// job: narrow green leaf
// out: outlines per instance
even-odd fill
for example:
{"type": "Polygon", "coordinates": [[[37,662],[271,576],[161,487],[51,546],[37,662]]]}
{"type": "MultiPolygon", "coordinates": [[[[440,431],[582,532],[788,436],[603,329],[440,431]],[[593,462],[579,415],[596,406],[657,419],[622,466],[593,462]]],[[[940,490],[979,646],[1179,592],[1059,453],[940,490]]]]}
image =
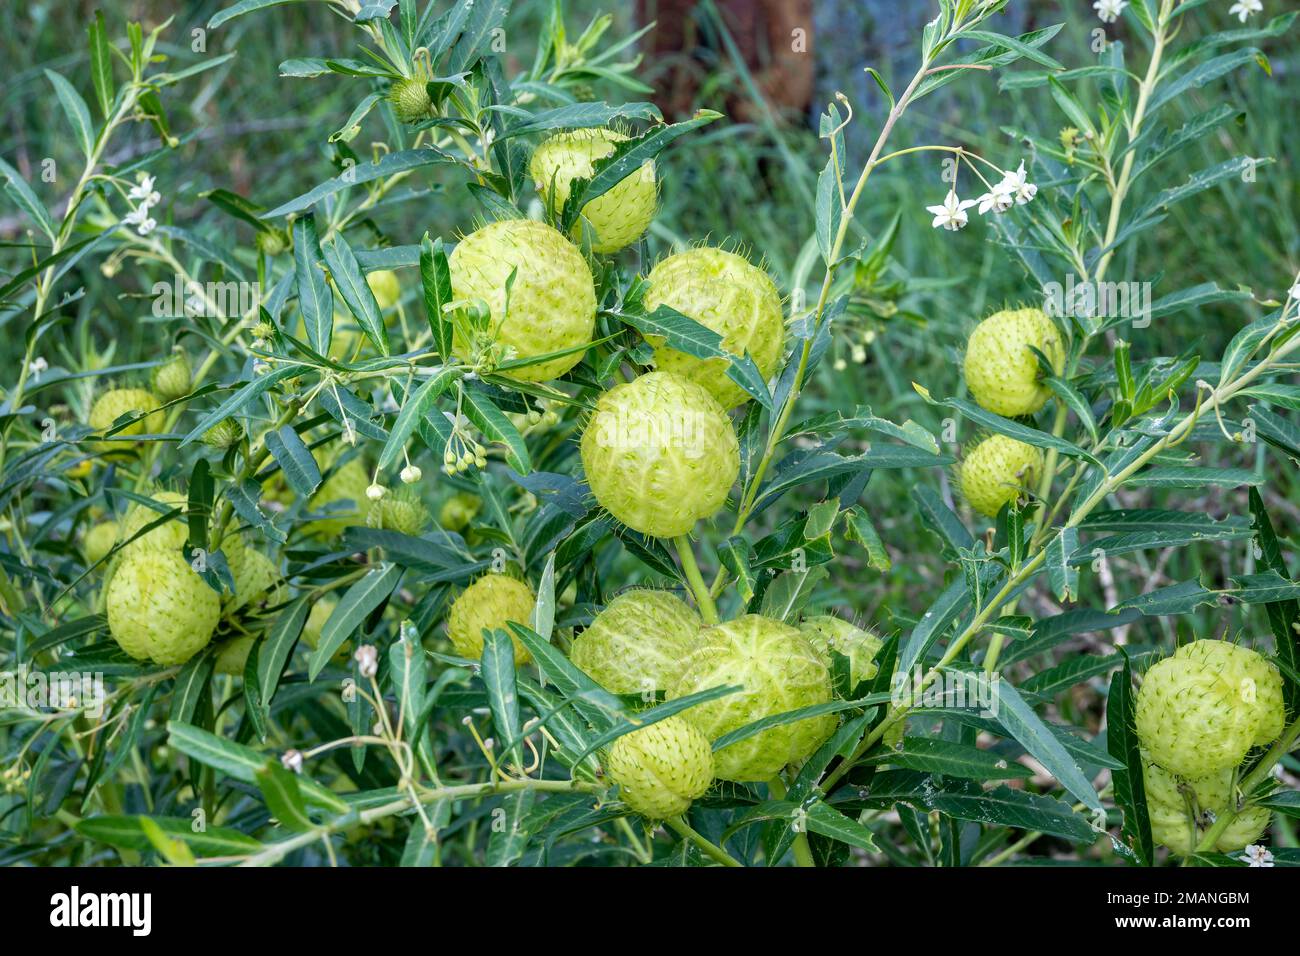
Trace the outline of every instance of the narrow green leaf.
{"type": "Polygon", "coordinates": [[[306,805],[296,776],[277,761],[269,761],[254,772],[255,780],[271,812],[281,825],[296,832],[309,832],[315,826],[308,815],[306,805]]]}
{"type": "Polygon", "coordinates": [[[279,466],[289,486],[300,496],[307,497],[314,493],[322,479],[318,464],[310,450],[296,430],[290,425],[284,425],[277,430],[269,431],[263,437],[264,444],[279,466]]]}
{"type": "Polygon", "coordinates": [[[110,114],[115,93],[115,88],[112,65],[112,54],[102,11],[96,10],[88,28],[90,57],[92,80],[101,114],[106,120],[110,114]]]}
{"type": "Polygon", "coordinates": [[[379,306],[351,249],[341,235],[334,233],[321,247],[324,259],[337,290],[365,333],[382,356],[388,356],[390,352],[388,333],[379,306]]]}
{"type": "Polygon", "coordinates": [[[348,589],[323,627],[317,646],[309,659],[308,670],[309,680],[314,681],[343,643],[360,627],[367,617],[389,597],[397,586],[404,572],[403,568],[395,564],[385,563],[371,569],[348,589]]]}

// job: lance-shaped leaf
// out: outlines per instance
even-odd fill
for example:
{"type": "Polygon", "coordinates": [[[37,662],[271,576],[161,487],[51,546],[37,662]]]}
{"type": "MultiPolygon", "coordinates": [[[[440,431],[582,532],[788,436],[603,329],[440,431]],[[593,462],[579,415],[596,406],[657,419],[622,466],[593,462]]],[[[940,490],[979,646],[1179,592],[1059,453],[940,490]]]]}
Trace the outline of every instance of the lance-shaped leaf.
{"type": "Polygon", "coordinates": [[[313,681],[339,648],[365,620],[368,616],[388,598],[396,587],[405,569],[395,564],[382,564],[369,571],[349,588],[323,627],[318,644],[310,659],[308,669],[309,679],[313,681]]]}
{"type": "Polygon", "coordinates": [[[293,227],[295,273],[299,304],[308,340],[314,350],[321,355],[328,353],[333,327],[333,295],[326,277],[324,260],[320,249],[314,216],[306,215],[295,221],[293,227]]]}
{"type": "Polygon", "coordinates": [[[447,256],[440,238],[431,240],[426,232],[419,245],[419,263],[426,316],[439,357],[445,362],[450,361],[453,345],[453,331],[452,318],[444,312],[444,307],[454,299],[447,256]]]}
{"type": "Polygon", "coordinates": [[[652,313],[646,314],[634,312],[620,313],[617,318],[635,328],[655,346],[666,344],[669,348],[703,359],[712,359],[728,363],[727,372],[728,377],[768,409],[772,408],[772,400],[765,381],[755,362],[748,353],[738,356],[723,347],[723,339],[719,334],[690,317],[666,305],[660,305],[652,313]]]}
{"type": "Polygon", "coordinates": [[[353,252],[341,235],[335,233],[322,246],[324,260],[329,269],[334,285],[352,314],[381,355],[388,356],[390,349],[387,330],[379,307],[353,252]]]}

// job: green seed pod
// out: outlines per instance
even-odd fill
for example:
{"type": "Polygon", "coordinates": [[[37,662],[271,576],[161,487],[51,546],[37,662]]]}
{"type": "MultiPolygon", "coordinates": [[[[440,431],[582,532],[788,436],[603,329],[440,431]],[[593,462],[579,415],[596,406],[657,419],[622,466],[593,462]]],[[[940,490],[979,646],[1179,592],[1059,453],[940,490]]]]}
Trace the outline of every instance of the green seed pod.
{"type": "Polygon", "coordinates": [[[431,117],[432,103],[424,79],[402,78],[394,82],[390,88],[388,98],[398,120],[404,123],[415,123],[431,117]]]}
{"type": "MultiPolygon", "coordinates": [[[[830,701],[832,694],[829,671],[805,638],[796,629],[778,621],[756,615],[745,615],[735,620],[700,630],[696,648],[689,654],[681,677],[667,693],[670,700],[720,686],[740,686],[741,691],[691,707],[683,715],[711,741],[758,719],[830,701]]],[[[739,782],[768,780],[786,765],[809,756],[834,730],[838,722],[832,714],[770,728],[714,752],[717,778],[739,782]]]]}
{"type": "MultiPolygon", "coordinates": [[[[593,251],[603,254],[613,253],[638,240],[654,218],[657,204],[657,189],[654,160],[646,160],[637,171],[630,174],[607,192],[584,205],[581,211],[595,235],[592,244],[593,251]]],[[[529,170],[537,190],[552,209],[561,210],[568,199],[574,179],[591,179],[595,162],[612,154],[616,144],[627,139],[626,135],[607,129],[584,129],[552,136],[539,145],[532,155],[529,170]]],[[[573,229],[574,242],[581,241],[581,221],[573,229]]]]}
{"type": "Polygon", "coordinates": [[[283,577],[278,566],[265,553],[245,545],[238,537],[231,537],[222,542],[222,548],[227,557],[235,584],[234,593],[226,597],[225,613],[232,614],[245,608],[276,605],[283,600],[283,577]]]}
{"type": "Polygon", "coordinates": [[[152,499],[166,510],[160,511],[143,504],[133,504],[121,522],[120,541],[131,543],[124,545],[123,553],[146,549],[179,553],[188,540],[189,535],[185,512],[188,506],[187,496],[176,492],[163,491],[152,494],[152,499]],[[141,537],[132,541],[133,536],[152,523],[161,520],[166,512],[180,508],[181,514],[149,531],[141,537]]]}
{"type": "Polygon", "coordinates": [[[1282,679],[1277,667],[1255,651],[1223,640],[1202,639],[1182,646],[1175,653],[1175,657],[1199,662],[1214,670],[1230,684],[1240,689],[1244,705],[1252,713],[1257,729],[1252,742],[1254,746],[1267,746],[1280,736],[1284,728],[1286,716],[1282,679]]]}
{"type": "Polygon", "coordinates": [[[1257,730],[1256,715],[1243,698],[1241,688],[1230,683],[1215,670],[1199,662],[1170,656],[1148,669],[1137,697],[1135,717],[1136,731],[1140,741],[1155,763],[1165,770],[1188,779],[1198,779],[1236,766],[1243,761],[1257,730]]]}
{"type": "Polygon", "coordinates": [[[684,660],[694,646],[702,623],[698,614],[677,597],[665,591],[634,590],[615,596],[573,643],[569,654],[573,663],[608,690],[617,694],[648,694],[671,687],[680,676],[684,660]]]}
{"type": "Polygon", "coordinates": [[[618,738],[610,748],[605,763],[610,777],[618,785],[621,799],[635,811],[653,820],[672,818],[684,813],[693,801],[707,791],[713,779],[714,761],[709,742],[701,732],[679,716],[672,716],[618,738]]]}
{"type": "Polygon", "coordinates": [[[717,402],[700,386],[672,373],[654,372],[608,390],[600,399],[581,439],[581,456],[589,485],[601,506],[630,528],[657,537],[673,537],[688,532],[698,520],[710,517],[722,507],[739,471],[739,450],[731,422],[717,402]]]}
{"type": "MultiPolygon", "coordinates": [[[[780,294],[769,275],[740,256],[717,248],[699,247],[671,256],[657,264],[646,279],[645,308],[650,311],[664,304],[704,325],[721,336],[723,349],[741,357],[747,350],[764,377],[769,379],[776,369],[784,347],[785,329],[780,294]]],[[[729,409],[748,401],[749,395],[727,376],[728,363],[721,358],[703,359],[668,348],[662,341],[651,336],[657,369],[683,375],[707,389],[723,408],[729,409]]]]}
{"type": "MultiPolygon", "coordinates": [[[[538,221],[514,219],[495,222],[476,230],[458,243],[448,259],[454,294],[457,300],[480,300],[488,305],[495,344],[505,350],[504,358],[528,359],[589,344],[594,328],[596,305],[593,275],[581,252],[557,230],[538,221]],[[507,282],[513,270],[514,280],[509,289],[507,311],[507,282]]],[[[543,381],[564,375],[581,360],[583,352],[579,351],[508,372],[509,376],[522,381],[543,381]]],[[[473,359],[476,345],[467,338],[462,323],[457,321],[453,349],[457,357],[473,359]]]]}
{"type": "Polygon", "coordinates": [[[219,421],[204,432],[201,438],[202,442],[211,447],[224,450],[229,448],[238,443],[244,437],[244,429],[238,421],[230,418],[226,418],[219,421]]]}
{"type": "Polygon", "coordinates": [[[964,365],[968,387],[979,406],[1000,415],[1014,417],[1032,414],[1041,409],[1051,395],[1051,389],[1040,382],[1040,366],[1032,348],[1036,348],[1048,358],[1054,370],[1060,372],[1064,363],[1064,339],[1052,320],[1039,308],[1001,311],[990,316],[978,325],[969,338],[964,365]]]}
{"type": "Polygon", "coordinates": [[[850,662],[850,684],[855,688],[863,681],[868,680],[876,675],[878,668],[874,660],[883,643],[877,636],[835,616],[827,615],[806,618],[798,628],[829,669],[832,663],[831,650],[848,658],[850,662]]]}
{"type": "MultiPolygon", "coordinates": [[[[1229,768],[1198,779],[1181,778],[1164,770],[1143,753],[1143,771],[1148,809],[1154,840],[1183,856],[1191,855],[1214,821],[1230,807],[1235,798],[1233,790],[1234,771],[1229,768]]],[[[1220,852],[1233,852],[1253,843],[1269,825],[1271,813],[1265,808],[1247,807],[1235,816],[1216,841],[1215,848],[1220,852]]]]}
{"type": "Polygon", "coordinates": [[[458,597],[451,607],[448,618],[448,635],[458,655],[479,661],[483,650],[483,629],[504,630],[513,640],[515,664],[522,665],[531,661],[531,654],[507,626],[510,621],[527,626],[536,602],[535,595],[527,584],[505,574],[489,573],[479,578],[458,597]]]}
{"type": "Polygon", "coordinates": [[[1216,849],[1224,853],[1234,852],[1256,843],[1268,828],[1271,821],[1271,813],[1269,809],[1257,806],[1251,806],[1240,811],[1221,833],[1215,844],[1216,849]]]}
{"type": "Polygon", "coordinates": [[[220,617],[220,601],[217,594],[178,553],[145,548],[125,555],[109,583],[106,604],[110,633],[126,653],[139,660],[151,659],[164,667],[183,664],[209,643],[220,617]]]}
{"type": "Polygon", "coordinates": [[[1002,505],[1014,501],[1024,489],[1031,489],[1044,465],[1044,456],[1041,449],[996,433],[980,442],[966,458],[959,469],[959,482],[962,495],[977,512],[990,518],[996,517],[1002,505]]]}
{"type": "Polygon", "coordinates": [[[177,350],[166,362],[154,368],[151,373],[151,384],[153,392],[164,401],[171,401],[188,395],[191,389],[192,373],[188,357],[183,351],[177,350]]]}
{"type": "Polygon", "coordinates": [[[85,531],[82,541],[82,552],[87,565],[94,565],[107,556],[117,542],[119,529],[117,522],[109,520],[97,523],[85,531]]]}
{"type": "Polygon", "coordinates": [[[290,244],[289,239],[284,231],[273,227],[268,227],[258,231],[255,240],[256,247],[268,257],[278,256],[288,249],[290,244]]]}
{"type": "MultiPolygon", "coordinates": [[[[90,411],[87,424],[96,432],[103,432],[110,428],[118,419],[130,413],[134,417],[151,412],[115,434],[114,439],[134,435],[159,433],[163,429],[165,416],[160,412],[153,412],[160,406],[157,398],[147,390],[134,388],[108,389],[98,397],[90,411]]],[[[123,451],[130,447],[124,443],[110,440],[92,443],[92,447],[101,452],[123,451]]]]}
{"type": "Polygon", "coordinates": [[[478,514],[482,506],[481,498],[470,493],[460,492],[454,494],[442,504],[439,514],[439,524],[444,530],[459,532],[464,530],[478,514]]]}
{"type": "Polygon", "coordinates": [[[370,506],[366,523],[373,528],[393,530],[411,536],[418,536],[426,529],[432,519],[429,512],[416,494],[405,491],[385,496],[370,506]]]}

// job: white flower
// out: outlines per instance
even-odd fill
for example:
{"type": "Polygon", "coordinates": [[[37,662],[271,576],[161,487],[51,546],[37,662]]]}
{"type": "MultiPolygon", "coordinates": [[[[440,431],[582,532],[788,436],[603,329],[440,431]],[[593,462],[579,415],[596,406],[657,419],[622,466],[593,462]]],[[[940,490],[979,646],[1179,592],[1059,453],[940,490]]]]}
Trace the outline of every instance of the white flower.
{"type": "Polygon", "coordinates": [[[1263,11],[1262,0],[1237,0],[1229,10],[1229,14],[1238,16],[1241,22],[1245,23],[1250,16],[1263,11]]]}
{"type": "Polygon", "coordinates": [[[1115,22],[1127,5],[1127,0],[1097,0],[1093,5],[1100,20],[1105,23],[1115,22]]]}
{"type": "Polygon", "coordinates": [[[373,483],[366,488],[366,495],[369,500],[374,501],[378,501],[383,498],[387,491],[385,487],[377,483],[373,483]]]}
{"type": "Polygon", "coordinates": [[[1015,198],[1016,204],[1025,205],[1035,197],[1038,190],[1037,186],[1028,182],[1024,162],[1022,159],[1016,172],[1006,172],[1003,180],[997,188],[1009,191],[1015,198]]]}
{"type": "Polygon", "coordinates": [[[34,379],[38,379],[41,374],[49,369],[48,362],[42,357],[36,357],[29,365],[29,373],[34,379]]]}
{"type": "Polygon", "coordinates": [[[294,749],[290,749],[281,755],[281,763],[284,768],[297,774],[301,774],[304,761],[304,756],[301,751],[294,749]]]}
{"type": "Polygon", "coordinates": [[[1274,866],[1274,857],[1267,847],[1259,845],[1249,845],[1243,850],[1242,858],[1247,862],[1249,867],[1254,868],[1258,867],[1265,868],[1270,868],[1274,866]]]}
{"type": "Polygon", "coordinates": [[[155,177],[144,175],[135,187],[128,192],[128,199],[139,202],[142,208],[146,210],[161,201],[161,196],[154,188],[155,177]]]}
{"type": "Polygon", "coordinates": [[[400,473],[400,480],[405,484],[411,484],[419,481],[422,476],[422,470],[417,466],[408,464],[400,473]]]}
{"type": "Polygon", "coordinates": [[[927,207],[927,211],[934,215],[933,228],[945,228],[950,231],[958,231],[968,223],[968,216],[965,210],[970,207],[976,205],[976,200],[960,200],[954,191],[950,191],[943,204],[927,207]]]}
{"type": "Polygon", "coordinates": [[[142,236],[148,235],[157,225],[156,221],[148,215],[148,207],[143,205],[129,212],[121,221],[126,224],[136,226],[138,234],[142,236]]]}
{"type": "Polygon", "coordinates": [[[376,676],[378,668],[378,650],[372,645],[367,644],[359,646],[354,654],[354,658],[358,664],[360,675],[366,679],[376,676]]]}
{"type": "Polygon", "coordinates": [[[979,198],[978,212],[982,215],[986,214],[991,210],[999,214],[1003,213],[1012,207],[1016,200],[1016,191],[1004,180],[979,198]]]}

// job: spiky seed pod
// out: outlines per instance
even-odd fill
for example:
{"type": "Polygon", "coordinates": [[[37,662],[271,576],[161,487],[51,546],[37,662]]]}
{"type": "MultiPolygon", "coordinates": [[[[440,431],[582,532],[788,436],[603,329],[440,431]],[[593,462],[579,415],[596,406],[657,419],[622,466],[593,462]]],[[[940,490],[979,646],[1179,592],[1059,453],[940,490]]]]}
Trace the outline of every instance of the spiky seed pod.
{"type": "MultiPolygon", "coordinates": [[[[592,245],[593,251],[603,254],[613,253],[638,240],[653,220],[657,205],[657,189],[654,160],[646,160],[638,170],[630,174],[611,189],[583,206],[581,214],[588,222],[595,235],[592,245]]],[[[612,154],[616,143],[626,140],[627,136],[611,129],[598,128],[572,131],[555,135],[540,144],[531,157],[529,170],[537,190],[553,209],[560,210],[568,200],[574,180],[592,178],[595,162],[612,154]]],[[[574,242],[581,242],[582,228],[580,220],[573,229],[574,242]]]]}
{"type": "Polygon", "coordinates": [[[440,509],[438,523],[444,530],[459,532],[463,530],[470,524],[480,511],[482,506],[481,500],[478,496],[464,492],[455,493],[443,503],[440,509]]]}
{"type": "Polygon", "coordinates": [[[314,512],[329,512],[327,517],[311,522],[307,527],[310,534],[323,539],[336,537],[349,527],[365,524],[370,506],[366,492],[372,480],[360,458],[353,458],[336,468],[309,499],[308,506],[314,512]]]}
{"type": "Polygon", "coordinates": [[[1250,806],[1240,811],[1221,833],[1215,845],[1216,849],[1224,853],[1234,852],[1256,843],[1268,828],[1271,822],[1272,815],[1269,809],[1257,806],[1250,806]]]}
{"type": "Polygon", "coordinates": [[[249,547],[236,537],[222,542],[235,584],[234,593],[226,597],[225,613],[230,614],[256,606],[273,606],[283,599],[283,577],[278,566],[266,555],[253,547],[249,547]]]}
{"type": "MultiPolygon", "coordinates": [[[[832,693],[829,671],[810,644],[795,628],[775,620],[756,615],[746,615],[734,620],[700,630],[696,647],[688,656],[681,676],[666,696],[671,700],[719,686],[740,686],[743,690],[689,708],[683,715],[711,741],[758,719],[830,701],[832,693]]],[[[716,777],[737,782],[768,780],[787,764],[808,757],[835,729],[837,722],[833,714],[776,726],[725,747],[715,753],[716,777]]]]}
{"type": "Polygon", "coordinates": [[[412,536],[417,536],[425,531],[431,520],[430,513],[415,493],[405,491],[385,496],[370,506],[366,522],[370,527],[391,530],[412,536]]]}
{"type": "Polygon", "coordinates": [[[836,652],[848,658],[850,663],[850,682],[853,687],[875,676],[878,668],[874,660],[883,643],[879,637],[833,615],[807,617],[799,626],[800,631],[830,669],[832,661],[831,652],[836,652]]]}
{"type": "Polygon", "coordinates": [[[1171,656],[1160,661],[1147,671],[1137,697],[1135,712],[1136,732],[1143,747],[1161,768],[1188,779],[1198,779],[1236,766],[1243,761],[1257,730],[1257,721],[1240,688],[1231,684],[1214,669],[1199,662],[1171,656]]]}
{"type": "Polygon", "coordinates": [[[614,387],[602,395],[581,439],[581,456],[588,482],[598,502],[621,522],[637,531],[657,537],[673,537],[688,532],[697,521],[712,516],[722,507],[739,471],[739,447],[729,417],[704,388],[680,376],[665,372],[654,372],[614,387]]]}
{"type": "Polygon", "coordinates": [[[109,520],[98,523],[86,530],[82,540],[82,552],[87,565],[94,565],[107,556],[117,542],[119,529],[116,521],[109,520]]]}
{"type": "Polygon", "coordinates": [[[181,665],[209,643],[220,616],[220,600],[217,594],[190,566],[179,553],[144,548],[125,555],[109,583],[106,603],[109,628],[116,642],[132,657],[142,660],[150,659],[162,666],[181,665]]]}
{"type": "Polygon", "coordinates": [[[1182,646],[1175,653],[1175,657],[1199,662],[1216,671],[1230,684],[1240,689],[1245,705],[1252,713],[1257,728],[1252,743],[1256,746],[1266,746],[1278,738],[1283,731],[1286,717],[1282,678],[1276,666],[1254,650],[1222,640],[1201,639],[1182,646]]]}
{"type": "Polygon", "coordinates": [[[404,123],[415,123],[431,117],[432,103],[424,80],[416,78],[403,78],[393,82],[388,94],[388,99],[398,120],[404,123]]]}
{"type": "MultiPolygon", "coordinates": [[[[749,352],[762,375],[768,379],[775,371],[783,350],[785,330],[780,293],[767,273],[749,263],[744,257],[716,248],[699,247],[671,256],[658,263],[647,277],[644,304],[649,312],[664,304],[720,334],[723,348],[737,356],[749,352]]],[[[705,387],[724,408],[729,409],[749,400],[749,395],[727,376],[728,363],[722,359],[702,359],[671,349],[651,337],[657,369],[678,373],[705,387]]]]}
{"type": "MultiPolygon", "coordinates": [[[[164,414],[156,411],[160,403],[152,393],[144,389],[132,388],[108,389],[96,399],[89,414],[87,423],[94,431],[102,433],[111,427],[116,420],[130,413],[133,417],[151,412],[115,434],[114,439],[126,436],[160,433],[164,426],[164,414]]],[[[123,451],[129,446],[119,441],[111,440],[92,443],[95,449],[102,452],[123,451]]]]}
{"type": "Polygon", "coordinates": [[[702,623],[699,615],[676,596],[665,591],[634,590],[615,596],[573,643],[569,654],[573,663],[608,690],[617,694],[643,694],[666,689],[678,679],[686,656],[695,644],[702,623]]]}
{"type": "Polygon", "coordinates": [[[164,508],[162,512],[143,504],[133,504],[122,519],[119,540],[129,543],[123,547],[124,553],[147,549],[179,553],[186,543],[189,536],[185,512],[188,505],[187,496],[176,492],[162,491],[153,494],[151,499],[164,508]],[[133,541],[130,540],[145,527],[163,518],[166,513],[177,508],[181,509],[181,513],[171,520],[164,522],[133,541]]]}
{"type": "Polygon", "coordinates": [[[288,249],[290,244],[288,237],[284,231],[273,227],[267,227],[259,231],[254,240],[257,248],[268,257],[276,257],[288,249]]]}
{"type": "Polygon", "coordinates": [[[230,418],[224,418],[209,428],[201,437],[201,441],[208,446],[224,450],[231,447],[240,441],[244,435],[244,429],[238,421],[230,418]]]}
{"type": "MultiPolygon", "coordinates": [[[[1235,799],[1233,789],[1234,771],[1229,768],[1198,779],[1181,778],[1162,769],[1143,754],[1143,774],[1153,839],[1180,855],[1190,855],[1218,816],[1227,810],[1235,799]]],[[[1254,842],[1267,827],[1270,820],[1270,811],[1259,807],[1247,807],[1238,814],[1219,836],[1214,848],[1221,852],[1232,852],[1254,842]]]]}
{"type": "Polygon", "coordinates": [[[1011,417],[1033,414],[1043,407],[1052,391],[1040,381],[1040,366],[1031,346],[1042,352],[1049,360],[1054,370],[1059,372],[1063,366],[1065,353],[1063,336],[1050,318],[1040,308],[999,311],[981,322],[972,333],[968,341],[964,365],[967,384],[977,403],[986,409],[1000,415],[1011,417]]]}
{"type": "MultiPolygon", "coordinates": [[[[459,300],[480,300],[488,305],[495,343],[516,360],[536,357],[586,345],[592,338],[596,307],[593,273],[579,250],[558,231],[544,223],[522,218],[493,222],[463,238],[448,257],[454,296],[459,300]],[[507,311],[507,281],[512,271],[516,274],[510,287],[507,311]]],[[[563,375],[580,362],[583,352],[577,352],[509,371],[509,376],[522,381],[543,381],[563,375]]],[[[458,321],[453,347],[457,357],[472,358],[475,348],[458,321]]]]}
{"type": "Polygon", "coordinates": [[[190,362],[185,352],[177,349],[167,361],[153,369],[151,373],[151,390],[164,401],[171,401],[188,395],[191,389],[192,373],[190,362]]]}
{"type": "Polygon", "coordinates": [[[960,468],[959,481],[962,495],[978,513],[991,518],[996,516],[1003,505],[1015,500],[1023,489],[1032,488],[1044,465],[1044,456],[1041,449],[1000,434],[995,434],[981,441],[965,459],[960,468]]]}
{"type": "Polygon", "coordinates": [[[653,820],[675,817],[685,812],[693,801],[707,791],[713,779],[714,761],[709,742],[699,730],[679,716],[672,716],[618,738],[610,748],[605,761],[609,776],[618,785],[621,799],[635,811],[653,820]]]}
{"type": "Polygon", "coordinates": [[[528,585],[506,574],[490,573],[479,578],[458,597],[451,607],[448,618],[448,635],[457,653],[463,657],[477,660],[481,658],[483,649],[483,629],[504,631],[512,638],[516,666],[532,661],[530,653],[507,626],[510,621],[528,626],[535,603],[535,595],[528,585]]]}

